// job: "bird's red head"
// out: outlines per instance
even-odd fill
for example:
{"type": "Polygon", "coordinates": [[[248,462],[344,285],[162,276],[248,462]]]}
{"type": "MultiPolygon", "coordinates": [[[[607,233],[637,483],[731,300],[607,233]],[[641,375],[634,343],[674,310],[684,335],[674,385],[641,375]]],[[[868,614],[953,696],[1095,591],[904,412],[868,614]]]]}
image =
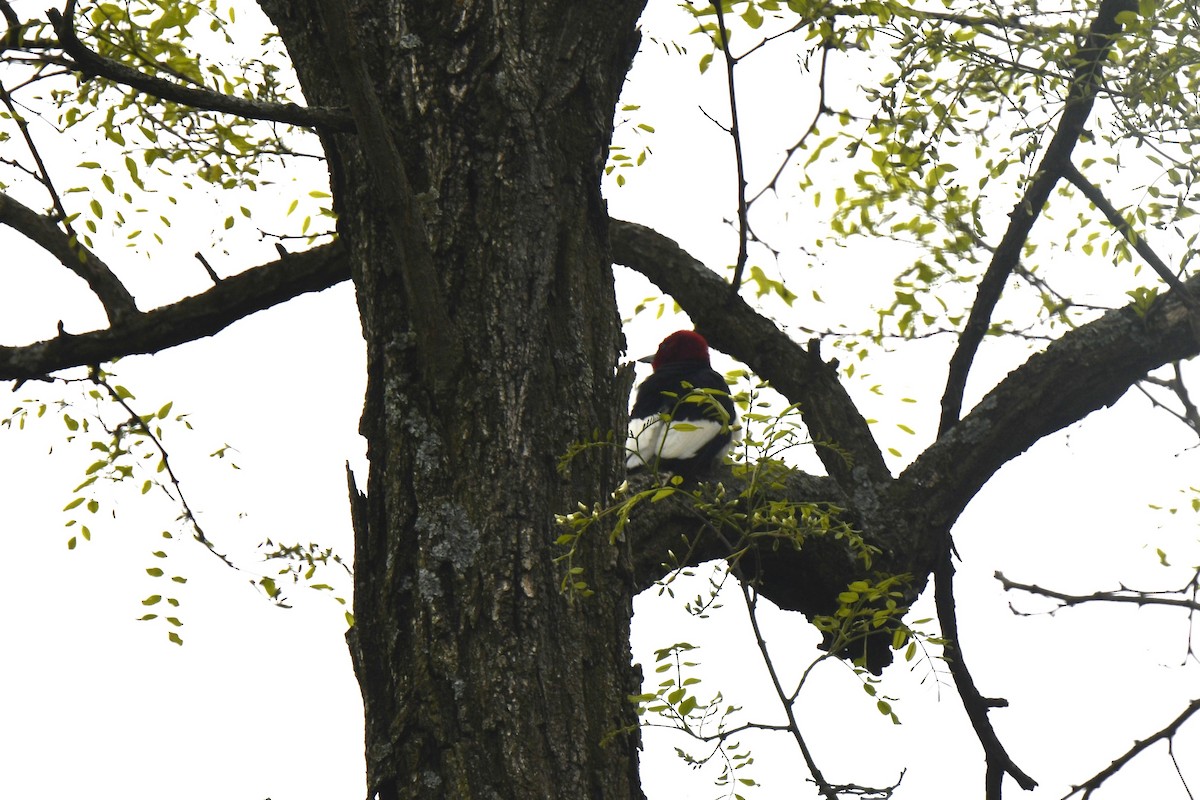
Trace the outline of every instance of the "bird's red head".
{"type": "Polygon", "coordinates": [[[653,368],[657,370],[664,365],[677,362],[692,361],[699,361],[709,365],[709,354],[707,342],[700,334],[690,330],[681,330],[667,336],[660,344],[652,362],[653,368]]]}

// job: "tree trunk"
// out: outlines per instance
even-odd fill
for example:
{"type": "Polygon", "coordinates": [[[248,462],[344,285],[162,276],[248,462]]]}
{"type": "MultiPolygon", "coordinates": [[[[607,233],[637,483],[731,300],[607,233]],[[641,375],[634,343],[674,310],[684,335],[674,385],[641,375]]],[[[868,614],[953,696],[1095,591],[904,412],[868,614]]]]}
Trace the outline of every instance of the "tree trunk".
{"type": "Polygon", "coordinates": [[[341,237],[349,250],[368,352],[368,391],[361,430],[369,442],[370,472],[366,497],[356,496],[355,617],[350,646],[364,698],[369,795],[381,797],[638,797],[637,734],[628,695],[640,690],[627,645],[633,587],[629,559],[605,541],[588,542],[580,561],[596,596],[570,605],[561,593],[554,515],[610,492],[620,467],[616,456],[578,465],[569,480],[555,473],[556,461],[574,438],[620,428],[625,402],[613,373],[622,338],[613,293],[606,212],[599,188],[617,97],[637,44],[635,23],[643,2],[446,2],[365,0],[324,5],[345,7],[357,45],[346,51],[317,1],[263,0],[292,54],[310,105],[352,105],[360,133],[325,137],[341,237]],[[391,138],[398,163],[372,144],[354,92],[364,89],[383,112],[382,141],[391,138]],[[361,58],[360,86],[345,64],[361,58]]]}

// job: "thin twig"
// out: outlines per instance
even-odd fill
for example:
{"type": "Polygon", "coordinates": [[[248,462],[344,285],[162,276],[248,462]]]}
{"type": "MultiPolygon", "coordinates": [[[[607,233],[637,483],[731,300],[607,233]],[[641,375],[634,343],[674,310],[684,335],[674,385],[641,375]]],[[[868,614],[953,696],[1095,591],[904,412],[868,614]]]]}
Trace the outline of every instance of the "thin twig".
{"type": "Polygon", "coordinates": [[[177,500],[183,511],[182,517],[193,528],[193,537],[202,544],[228,567],[238,569],[228,557],[218,551],[205,533],[184,494],[180,482],[171,465],[167,451],[159,438],[150,428],[146,421],[138,414],[97,369],[92,369],[89,376],[93,383],[103,388],[112,400],[123,408],[129,415],[129,425],[135,430],[146,436],[158,452],[162,466],[176,494],[172,499],[177,500]]]}
{"type": "Polygon", "coordinates": [[[733,141],[737,178],[738,222],[738,255],[730,286],[730,297],[737,297],[748,258],[747,185],[745,177],[743,152],[738,117],[734,72],[738,60],[730,53],[728,32],[725,23],[721,0],[717,0],[713,4],[716,14],[720,39],[719,46],[723,54],[726,70],[726,77],[731,117],[728,131],[733,141]]]}
{"type": "Polygon", "coordinates": [[[1200,435],[1200,411],[1192,399],[1183,380],[1180,361],[1175,361],[1173,365],[1175,376],[1172,380],[1163,379],[1148,375],[1136,384],[1136,388],[1146,396],[1154,407],[1164,410],[1185,424],[1196,433],[1200,435]],[[1181,413],[1167,406],[1147,390],[1143,384],[1152,384],[1169,390],[1177,397],[1184,409],[1181,413]]]}
{"type": "MultiPolygon", "coordinates": [[[[838,800],[837,795],[832,786],[824,777],[800,731],[789,696],[785,693],[759,626],[756,614],[756,596],[748,581],[739,579],[738,584],[742,592],[756,643],[767,670],[774,690],[788,721],[787,729],[795,740],[821,794],[828,800],[838,800]]],[[[829,657],[823,654],[819,660],[829,657]]]]}
{"type": "Polygon", "coordinates": [[[1186,779],[1183,775],[1177,758],[1174,752],[1174,737],[1168,739],[1168,754],[1184,789],[1188,796],[1189,800],[1196,800],[1188,784],[1186,779]]]}
{"type": "Polygon", "coordinates": [[[1072,163],[1068,162],[1063,169],[1063,177],[1078,188],[1083,195],[1104,214],[1109,223],[1121,234],[1124,239],[1132,244],[1135,250],[1169,287],[1180,294],[1183,302],[1190,309],[1200,308],[1200,304],[1145,240],[1107,199],[1099,187],[1089,181],[1072,163]]]}
{"type": "Polygon", "coordinates": [[[829,111],[826,102],[826,85],[828,57],[832,47],[828,44],[822,46],[822,53],[819,70],[817,109],[809,125],[801,136],[785,153],[777,169],[768,183],[748,201],[752,205],[768,191],[776,190],[780,177],[794,155],[799,150],[806,144],[809,137],[816,131],[818,123],[824,114],[829,111]]]}
{"type": "Polygon", "coordinates": [[[1193,611],[1200,611],[1200,603],[1194,600],[1167,597],[1161,596],[1168,594],[1181,594],[1186,592],[1197,583],[1200,573],[1192,578],[1184,588],[1177,590],[1138,591],[1122,586],[1117,590],[1099,591],[1086,595],[1073,595],[1031,584],[1024,584],[1009,580],[1003,573],[996,571],[993,576],[1000,582],[1005,591],[1018,590],[1059,601],[1062,607],[1068,607],[1090,602],[1104,602],[1133,604],[1138,606],[1157,605],[1184,608],[1193,611]]]}
{"type": "Polygon", "coordinates": [[[199,261],[214,284],[219,284],[222,280],[220,277],[211,266],[201,252],[195,252],[195,258],[199,261]]]}

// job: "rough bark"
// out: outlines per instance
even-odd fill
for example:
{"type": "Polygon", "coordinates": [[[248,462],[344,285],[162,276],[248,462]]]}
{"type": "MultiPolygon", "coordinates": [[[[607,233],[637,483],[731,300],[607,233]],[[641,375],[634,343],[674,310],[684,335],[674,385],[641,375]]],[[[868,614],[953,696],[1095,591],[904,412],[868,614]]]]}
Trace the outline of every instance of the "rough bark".
{"type": "Polygon", "coordinates": [[[373,96],[386,116],[391,136],[326,135],[341,237],[349,251],[368,350],[368,395],[362,424],[371,463],[365,499],[357,500],[355,626],[350,644],[365,701],[368,789],[382,797],[638,797],[636,734],[602,740],[634,722],[626,696],[639,688],[627,645],[633,587],[629,562],[602,540],[582,556],[598,595],[570,606],[560,591],[553,515],[612,487],[618,464],[596,462],[565,480],[555,473],[556,458],[579,433],[622,428],[613,370],[621,339],[613,292],[605,209],[598,189],[616,100],[637,43],[638,1],[595,4],[563,0],[537,3],[346,2],[365,71],[342,70],[318,17],[319,2],[264,2],[294,57],[309,103],[335,107],[350,97],[360,129],[373,96]],[[414,329],[429,311],[415,306],[422,295],[442,298],[449,332],[414,329]],[[397,205],[422,219],[426,242],[382,212],[397,205]],[[422,248],[428,250],[437,286],[418,286],[422,248]],[[404,173],[414,196],[378,177],[404,173]],[[464,342],[460,356],[433,332],[464,342]]]}
{"type": "MultiPolygon", "coordinates": [[[[621,467],[615,459],[580,461],[568,480],[553,469],[569,441],[591,431],[619,430],[628,387],[613,370],[621,336],[613,299],[609,237],[618,260],[640,270],[681,303],[716,347],[742,360],[802,407],[812,435],[841,447],[852,460],[821,450],[830,478],[794,475],[785,491],[791,499],[835,503],[881,552],[876,569],[913,574],[912,592],[923,586],[945,552],[946,536],[966,504],[1000,467],[1045,436],[1112,402],[1151,368],[1198,353],[1197,320],[1176,291],[1160,298],[1144,318],[1124,308],[1070,332],[1010,375],[898,477],[891,476],[866,423],[817,347],[794,344],[675,244],[644,227],[608,221],[598,188],[616,98],[635,47],[639,1],[592,4],[568,0],[432,3],[415,0],[262,0],[289,47],[314,113],[292,107],[282,119],[322,125],[339,219],[340,242],[227,278],[204,294],[146,313],[112,290],[102,263],[85,265],[94,290],[114,313],[110,329],[0,350],[0,378],[35,378],[68,367],[164,348],[214,333],[243,315],[354,276],[368,349],[369,390],[362,426],[372,458],[366,495],[351,481],[356,548],[356,626],[349,641],[364,697],[369,789],[380,797],[638,797],[636,733],[601,741],[635,722],[625,697],[639,689],[627,648],[631,597],[661,576],[668,549],[695,562],[728,555],[717,533],[672,502],[653,504],[630,528],[630,547],[617,550],[597,536],[578,557],[598,595],[572,607],[559,592],[553,514],[609,493],[621,467]]],[[[780,607],[827,614],[838,591],[862,570],[836,542],[814,539],[802,549],[763,549],[748,576],[780,607]]],[[[63,235],[45,220],[14,206],[0,220],[52,252],[66,253],[63,235]]],[[[200,105],[262,116],[206,91],[188,96],[200,105]]],[[[89,60],[75,42],[75,58],[99,75],[113,65],[89,60]]],[[[1105,0],[1100,18],[1112,21],[1126,0],[1105,0]]],[[[129,84],[169,95],[167,86],[127,76],[129,84]]],[[[1090,47],[1098,64],[1106,31],[1090,47]]],[[[1185,283],[1185,292],[1200,292],[1200,276],[1185,283]]],[[[737,489],[733,474],[714,476],[737,489]]]]}

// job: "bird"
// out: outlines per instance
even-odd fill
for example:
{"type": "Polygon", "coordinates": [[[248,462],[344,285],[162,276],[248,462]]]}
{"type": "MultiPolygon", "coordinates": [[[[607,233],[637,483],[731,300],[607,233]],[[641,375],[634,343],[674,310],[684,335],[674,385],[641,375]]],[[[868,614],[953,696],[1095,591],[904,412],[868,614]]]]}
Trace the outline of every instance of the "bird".
{"type": "Polygon", "coordinates": [[[639,361],[651,361],[654,372],[638,386],[630,417],[627,470],[649,469],[656,471],[669,471],[685,477],[693,477],[710,469],[724,457],[733,442],[737,415],[728,384],[711,366],[707,341],[696,331],[680,330],[669,335],[660,344],[655,354],[639,361]]]}

